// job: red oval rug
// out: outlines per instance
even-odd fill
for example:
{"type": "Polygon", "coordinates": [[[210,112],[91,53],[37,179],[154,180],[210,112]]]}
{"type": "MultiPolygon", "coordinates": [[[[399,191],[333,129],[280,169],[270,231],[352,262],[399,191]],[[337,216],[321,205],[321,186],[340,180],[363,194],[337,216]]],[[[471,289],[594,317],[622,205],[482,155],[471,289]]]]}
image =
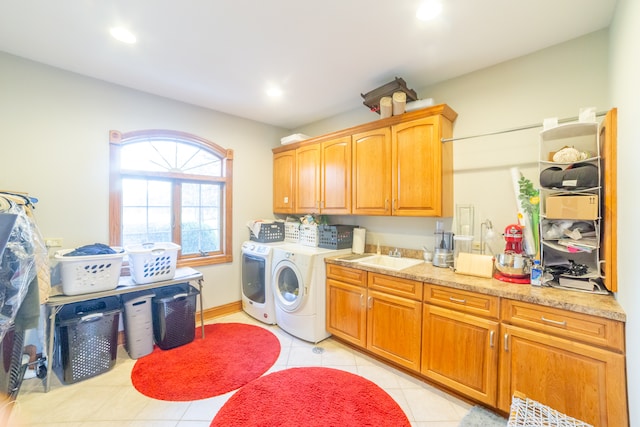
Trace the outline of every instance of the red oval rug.
{"type": "Polygon", "coordinates": [[[238,323],[221,323],[205,325],[205,339],[198,333],[191,343],[168,350],[162,350],[156,346],[152,353],[137,360],[131,374],[132,385],[141,393],[155,399],[171,401],[189,401],[203,399],[223,394],[236,389],[259,377],[274,364],[280,353],[280,343],[276,336],[266,329],[256,326],[238,323]]]}
{"type": "Polygon", "coordinates": [[[382,389],[372,382],[360,376],[336,369],[313,367],[311,368],[292,368],[272,373],[254,380],[236,392],[220,410],[211,423],[210,427],[259,426],[269,427],[286,426],[324,427],[329,426],[350,427],[377,426],[409,427],[410,423],[405,414],[394,400],[382,389]]]}

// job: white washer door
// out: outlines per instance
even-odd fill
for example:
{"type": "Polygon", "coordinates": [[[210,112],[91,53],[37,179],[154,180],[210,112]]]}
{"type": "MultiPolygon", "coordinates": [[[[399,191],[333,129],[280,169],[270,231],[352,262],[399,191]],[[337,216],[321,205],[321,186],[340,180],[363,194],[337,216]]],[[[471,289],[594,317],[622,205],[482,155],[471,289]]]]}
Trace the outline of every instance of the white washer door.
{"type": "Polygon", "coordinates": [[[303,280],[298,268],[294,263],[288,260],[283,260],[278,263],[274,269],[273,280],[275,303],[283,310],[289,312],[294,312],[299,308],[305,297],[305,289],[303,280]]]}

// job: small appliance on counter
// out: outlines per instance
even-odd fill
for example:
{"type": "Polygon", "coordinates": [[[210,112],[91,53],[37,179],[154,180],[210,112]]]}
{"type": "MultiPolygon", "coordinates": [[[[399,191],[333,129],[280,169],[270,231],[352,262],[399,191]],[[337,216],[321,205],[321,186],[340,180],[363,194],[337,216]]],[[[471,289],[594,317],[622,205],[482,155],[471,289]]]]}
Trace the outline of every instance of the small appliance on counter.
{"type": "Polygon", "coordinates": [[[454,236],[452,232],[445,232],[442,227],[442,222],[438,221],[436,224],[434,253],[433,254],[432,264],[437,267],[442,267],[446,268],[453,267],[454,263],[453,236],[454,236]]]}
{"type": "Polygon", "coordinates": [[[531,260],[525,255],[523,255],[523,230],[521,226],[517,224],[512,224],[505,227],[504,237],[506,243],[504,253],[495,254],[495,266],[496,270],[494,278],[503,281],[511,283],[526,284],[530,284],[530,274],[531,260]]]}

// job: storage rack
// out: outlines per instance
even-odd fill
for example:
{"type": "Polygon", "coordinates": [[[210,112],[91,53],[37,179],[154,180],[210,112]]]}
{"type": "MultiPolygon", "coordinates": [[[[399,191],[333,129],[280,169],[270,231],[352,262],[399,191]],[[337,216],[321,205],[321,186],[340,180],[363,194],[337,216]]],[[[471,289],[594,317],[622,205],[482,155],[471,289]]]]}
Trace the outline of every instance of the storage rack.
{"type": "Polygon", "coordinates": [[[594,122],[575,122],[560,125],[544,130],[540,134],[539,174],[552,167],[560,168],[564,171],[579,163],[584,163],[595,166],[597,170],[597,185],[590,187],[579,187],[571,188],[571,185],[556,187],[542,187],[540,191],[540,201],[541,231],[559,221],[581,221],[591,224],[595,232],[595,247],[590,251],[574,251],[558,243],[559,239],[555,238],[545,238],[542,232],[540,238],[541,259],[543,267],[547,267],[571,261],[588,267],[587,273],[579,278],[587,279],[600,278],[600,239],[602,188],[602,176],[598,124],[594,122]],[[550,215],[548,211],[549,198],[554,196],[577,196],[590,198],[589,200],[597,199],[595,215],[581,218],[574,218],[569,215],[550,215]],[[557,162],[552,160],[552,154],[566,147],[572,147],[581,152],[588,153],[585,159],[568,162],[557,162]]]}
{"type": "Polygon", "coordinates": [[[50,367],[44,383],[45,393],[49,391],[50,387],[50,377],[53,371],[54,361],[54,345],[55,325],[56,317],[59,311],[67,304],[110,296],[116,296],[127,293],[148,290],[188,282],[197,282],[200,296],[199,302],[201,330],[202,338],[204,338],[204,317],[202,296],[203,274],[200,272],[191,268],[177,268],[174,279],[138,285],[133,283],[130,276],[121,277],[117,288],[112,290],[71,296],[63,295],[58,295],[50,297],[46,304],[48,312],[48,334],[47,353],[49,356],[50,367]]]}

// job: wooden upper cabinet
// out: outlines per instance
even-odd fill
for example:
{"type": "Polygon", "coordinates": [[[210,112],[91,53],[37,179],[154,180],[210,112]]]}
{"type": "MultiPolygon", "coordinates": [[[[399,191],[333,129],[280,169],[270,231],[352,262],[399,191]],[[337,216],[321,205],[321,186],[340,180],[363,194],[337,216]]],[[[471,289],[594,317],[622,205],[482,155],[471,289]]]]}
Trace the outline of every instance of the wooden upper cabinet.
{"type": "Polygon", "coordinates": [[[351,136],[340,138],[321,143],[321,170],[320,193],[320,209],[322,213],[329,214],[351,214],[351,136]]]}
{"type": "Polygon", "coordinates": [[[274,154],[273,173],[273,209],[274,213],[280,213],[287,214],[294,213],[295,209],[295,201],[294,197],[295,187],[295,173],[296,175],[295,162],[296,158],[295,149],[274,154]]]}
{"type": "MultiPolygon", "coordinates": [[[[458,114],[445,104],[435,106],[382,119],[282,147],[273,148],[274,162],[283,152],[295,153],[292,213],[312,213],[374,215],[428,216],[453,216],[453,142],[442,143],[440,139],[452,137],[452,124],[458,114]]],[[[288,206],[284,207],[282,190],[278,187],[285,178],[281,176],[280,168],[274,164],[274,213],[291,213],[288,206]]]]}
{"type": "Polygon", "coordinates": [[[616,173],[617,155],[617,109],[614,108],[608,112],[601,124],[599,137],[603,183],[601,210],[602,219],[600,259],[604,260],[603,265],[604,284],[611,292],[617,292],[617,177],[616,173]]]}
{"type": "Polygon", "coordinates": [[[296,173],[295,212],[300,213],[319,213],[320,207],[321,148],[320,144],[312,144],[299,147],[296,150],[296,173]]]}
{"type": "Polygon", "coordinates": [[[451,216],[453,207],[452,164],[452,142],[442,143],[443,132],[447,137],[451,137],[450,122],[441,120],[441,116],[432,116],[399,124],[391,127],[392,155],[392,214],[399,216],[451,216]]]}
{"type": "Polygon", "coordinates": [[[385,127],[352,135],[352,213],[364,215],[391,215],[391,128],[385,127]]]}

